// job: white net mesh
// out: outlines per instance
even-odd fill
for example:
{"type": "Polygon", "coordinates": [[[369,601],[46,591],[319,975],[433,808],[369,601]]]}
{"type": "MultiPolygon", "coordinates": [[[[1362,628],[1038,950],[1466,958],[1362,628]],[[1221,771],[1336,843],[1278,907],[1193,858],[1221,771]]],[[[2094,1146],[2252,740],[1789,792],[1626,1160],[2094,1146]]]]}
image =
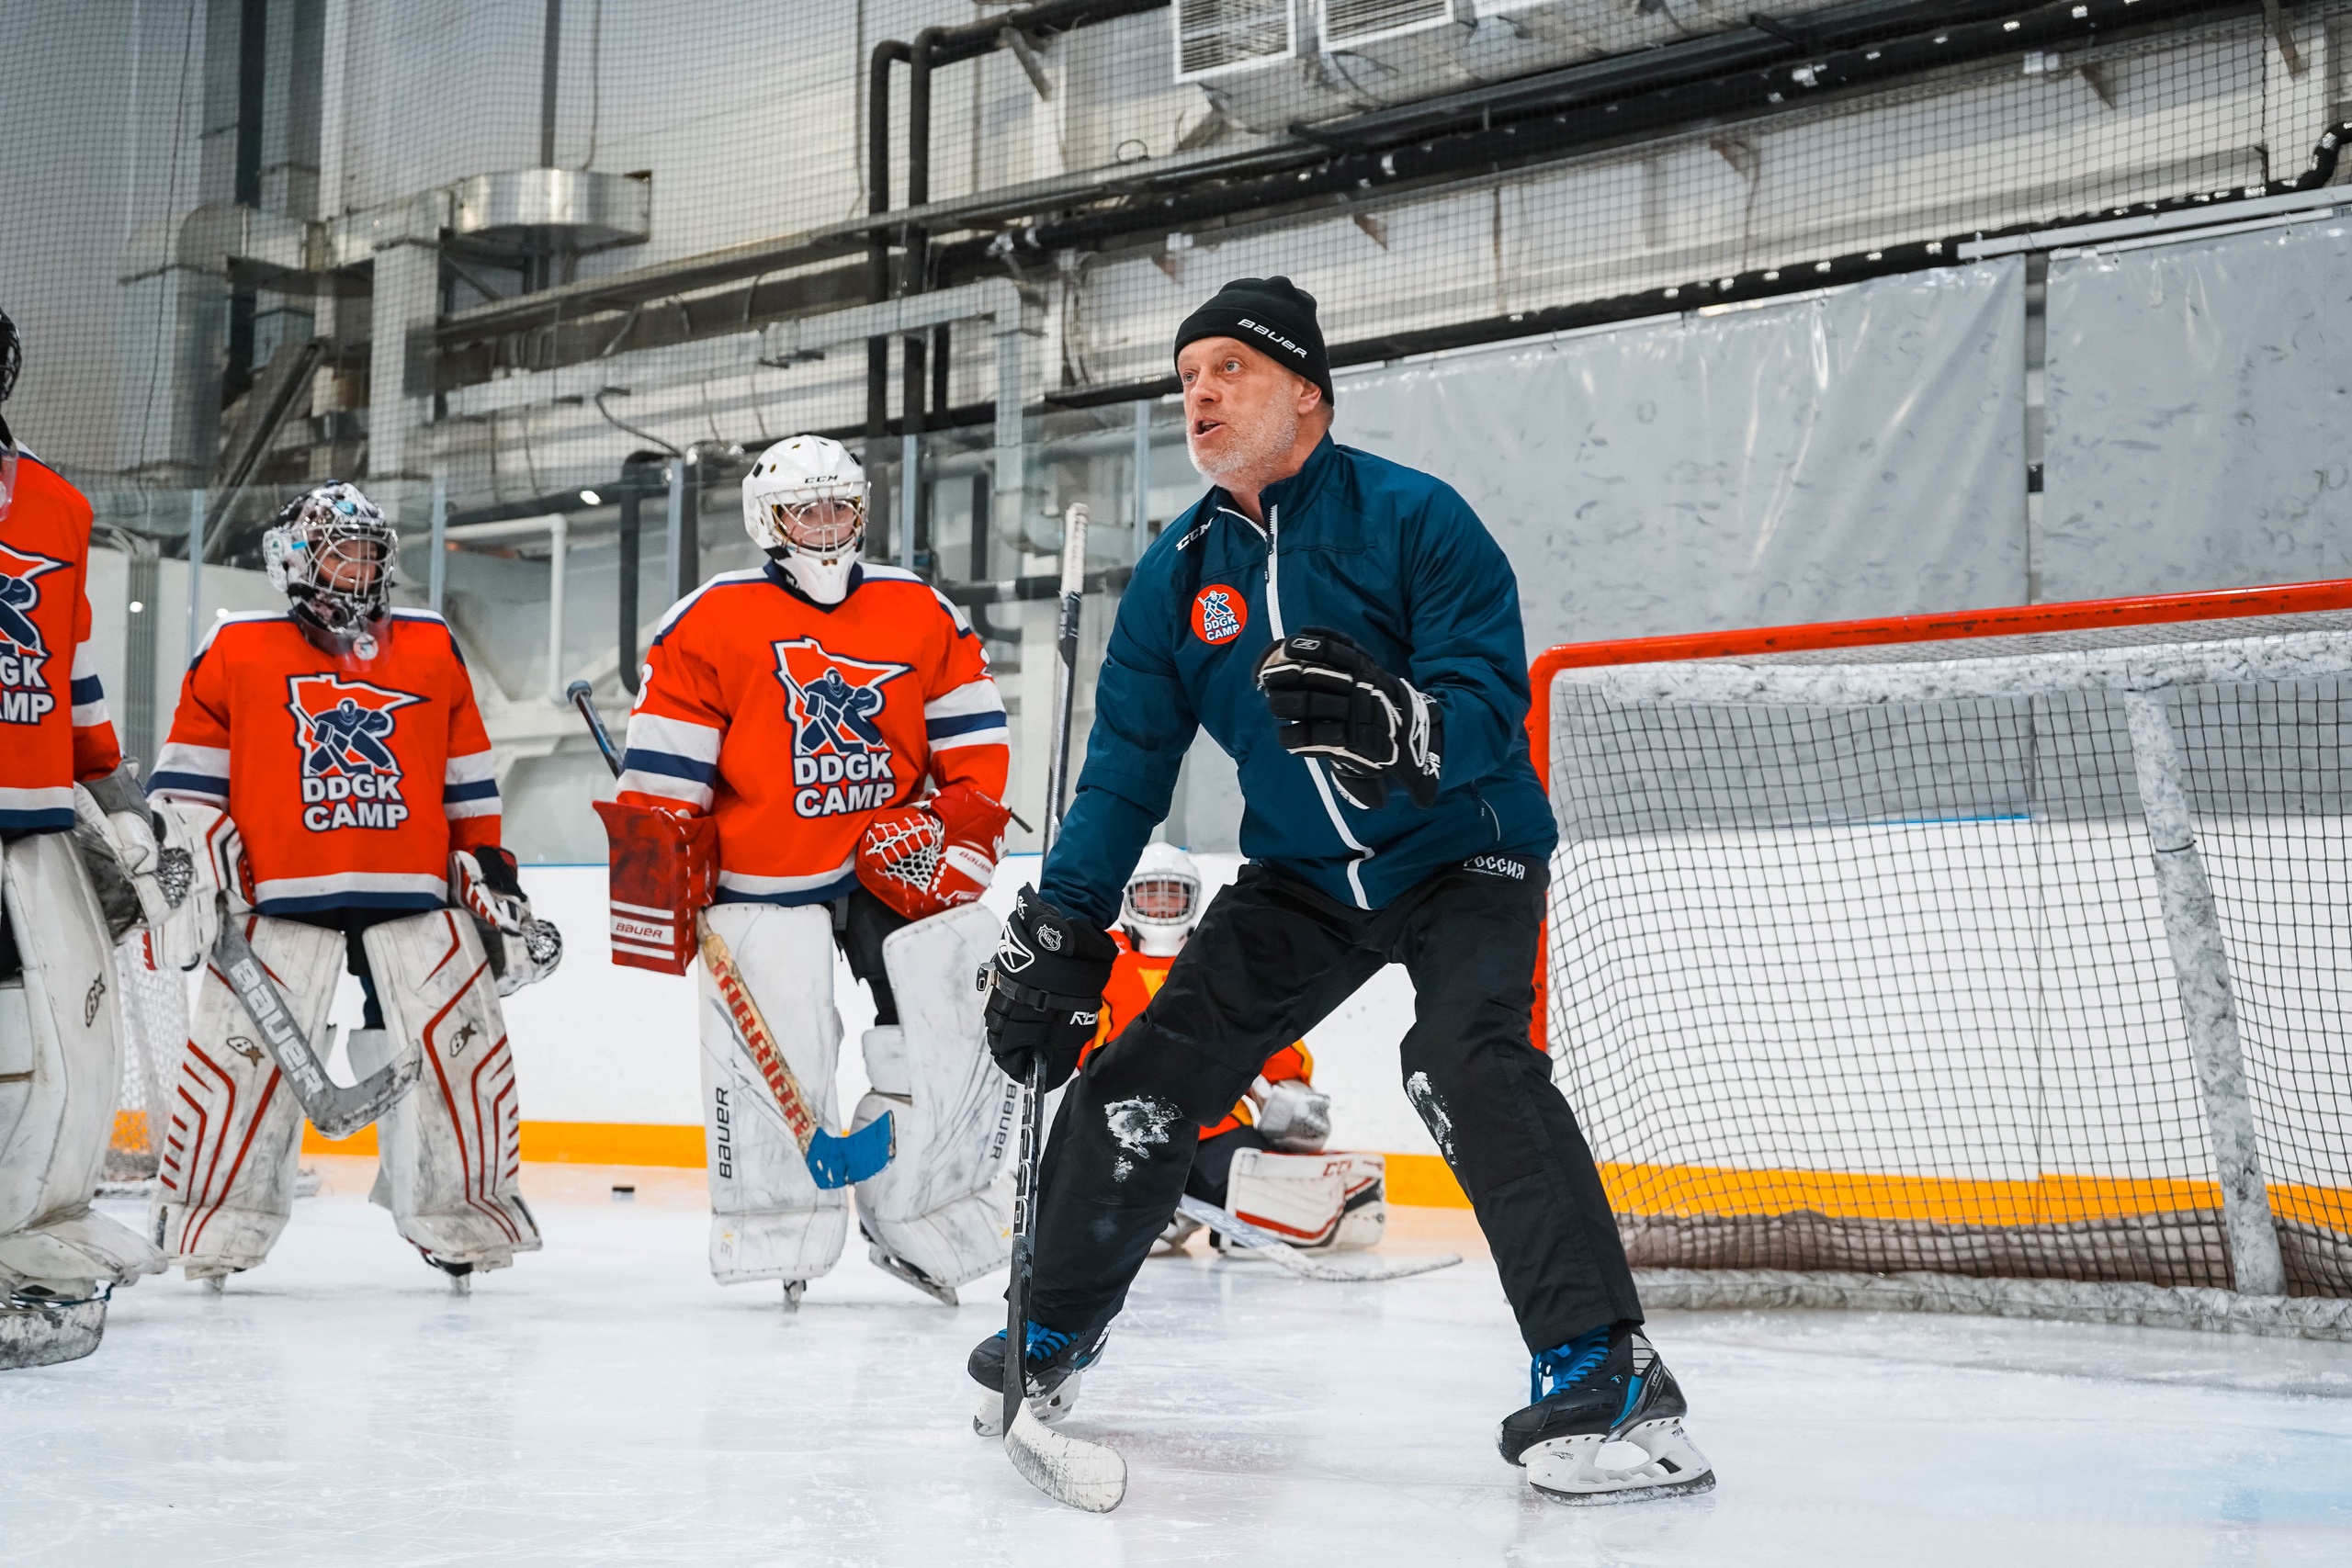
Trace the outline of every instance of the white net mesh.
{"type": "Polygon", "coordinates": [[[189,1017],[185,976],[151,966],[144,932],[134,931],[118,946],[116,966],[121,1036],[121,1086],[103,1178],[109,1184],[141,1184],[154,1179],[168,1115],[169,1083],[188,1034],[189,1017]]]}
{"type": "Polygon", "coordinates": [[[1550,788],[1563,831],[1551,897],[1545,1029],[1562,1085],[1585,1122],[1635,1263],[1654,1268],[1943,1274],[2237,1289],[2209,1089],[2201,1081],[2147,827],[2123,690],[2162,688],[2231,980],[2243,1085],[2290,1293],[2352,1298],[2352,1054],[2340,1023],[2352,970],[2352,693],[2341,614],[1906,645],[1560,672],[1551,688],[1550,788]]]}

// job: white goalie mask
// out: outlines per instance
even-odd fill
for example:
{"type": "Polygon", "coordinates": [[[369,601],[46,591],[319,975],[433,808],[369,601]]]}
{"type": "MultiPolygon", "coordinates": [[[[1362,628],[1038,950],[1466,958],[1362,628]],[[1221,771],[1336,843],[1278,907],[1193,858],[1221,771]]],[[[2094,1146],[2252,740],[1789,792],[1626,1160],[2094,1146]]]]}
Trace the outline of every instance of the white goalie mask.
{"type": "Polygon", "coordinates": [[[379,508],[354,485],[332,480],[309,491],[283,507],[262,540],[265,565],[271,586],[289,597],[294,618],[312,645],[337,656],[375,657],[377,638],[388,615],[398,536],[379,508]]]}
{"type": "Polygon", "coordinates": [[[798,435],[778,442],[761,454],[741,486],[746,533],[810,599],[825,605],[843,600],[864,542],[868,485],[861,466],[842,444],[822,436],[798,435]]]}
{"type": "Polygon", "coordinates": [[[1171,844],[1156,841],[1146,846],[1125,886],[1120,919],[1136,950],[1150,956],[1171,956],[1181,950],[1197,919],[1200,904],[1200,876],[1191,856],[1171,844]]]}

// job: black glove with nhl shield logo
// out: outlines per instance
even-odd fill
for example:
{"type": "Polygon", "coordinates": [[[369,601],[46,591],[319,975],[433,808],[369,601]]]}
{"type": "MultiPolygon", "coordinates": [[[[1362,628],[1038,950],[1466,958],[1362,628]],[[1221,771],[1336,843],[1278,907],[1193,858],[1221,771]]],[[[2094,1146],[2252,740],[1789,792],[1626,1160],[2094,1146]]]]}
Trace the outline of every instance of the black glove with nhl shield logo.
{"type": "Polygon", "coordinates": [[[987,1045],[1000,1067],[1017,1081],[1025,1081],[1033,1061],[1042,1060],[1041,1091],[1055,1089],[1070,1077],[1084,1049],[1095,1035],[1103,995],[1119,950],[1106,932],[1046,901],[1032,888],[1023,888],[1004,930],[996,957],[982,976],[988,994],[985,1032],[987,1045]]]}
{"type": "Polygon", "coordinates": [[[1340,633],[1318,626],[1272,644],[1259,662],[1255,679],[1278,723],[1277,741],[1293,755],[1326,760],[1338,790],[1356,807],[1373,811],[1386,805],[1390,781],[1403,784],[1415,807],[1426,808],[1435,801],[1440,784],[1442,713],[1433,701],[1382,667],[1372,653],[1340,633]]]}

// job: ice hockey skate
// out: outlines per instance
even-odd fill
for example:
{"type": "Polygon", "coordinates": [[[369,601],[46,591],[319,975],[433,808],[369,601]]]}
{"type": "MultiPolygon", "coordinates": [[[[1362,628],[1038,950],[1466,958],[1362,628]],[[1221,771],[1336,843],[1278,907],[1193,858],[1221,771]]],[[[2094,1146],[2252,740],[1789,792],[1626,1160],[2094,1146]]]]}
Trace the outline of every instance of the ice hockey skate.
{"type": "MultiPolygon", "coordinates": [[[[1075,1337],[1051,1330],[1032,1321],[1027,1325],[1026,1381],[1025,1394],[1032,1416],[1049,1426],[1059,1421],[1074,1408],[1084,1371],[1099,1360],[1107,1338],[1107,1331],[1099,1331],[1082,1346],[1075,1337]]],[[[1001,1438],[1003,1423],[1006,1332],[1000,1331],[974,1348],[967,1360],[967,1372],[985,1391],[973,1417],[974,1431],[984,1438],[1001,1438]]]]}
{"type": "Polygon", "coordinates": [[[1526,1468],[1531,1485],[1546,1495],[1571,1505],[1632,1502],[1712,1491],[1715,1472],[1681,1427],[1689,1406],[1671,1374],[1640,1330],[1622,1326],[1598,1331],[1536,1355],[1531,1364],[1531,1404],[1502,1422],[1499,1445],[1504,1459],[1526,1468]],[[1606,1464],[1603,1451],[1611,1444],[1630,1445],[1646,1457],[1631,1465],[1606,1464]]]}

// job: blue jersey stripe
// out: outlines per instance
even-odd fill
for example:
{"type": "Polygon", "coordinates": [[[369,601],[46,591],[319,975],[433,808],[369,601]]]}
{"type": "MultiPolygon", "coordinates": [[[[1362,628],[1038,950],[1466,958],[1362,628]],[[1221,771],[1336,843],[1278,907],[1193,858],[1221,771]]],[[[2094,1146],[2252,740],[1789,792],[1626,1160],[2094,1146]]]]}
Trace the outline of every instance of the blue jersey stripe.
{"type": "Polygon", "coordinates": [[[937,739],[992,728],[1004,728],[1007,723],[1006,716],[1001,709],[967,715],[947,716],[926,721],[927,739],[937,739]]]}
{"type": "Polygon", "coordinates": [[[216,777],[178,771],[162,771],[153,775],[146,787],[150,794],[163,790],[182,790],[209,795],[226,796],[229,789],[229,780],[224,777],[216,777]]]}
{"type": "Polygon", "coordinates": [[[625,753],[623,766],[625,772],[638,772],[679,778],[699,784],[708,784],[715,770],[715,763],[671,753],[631,747],[625,753]]]}

